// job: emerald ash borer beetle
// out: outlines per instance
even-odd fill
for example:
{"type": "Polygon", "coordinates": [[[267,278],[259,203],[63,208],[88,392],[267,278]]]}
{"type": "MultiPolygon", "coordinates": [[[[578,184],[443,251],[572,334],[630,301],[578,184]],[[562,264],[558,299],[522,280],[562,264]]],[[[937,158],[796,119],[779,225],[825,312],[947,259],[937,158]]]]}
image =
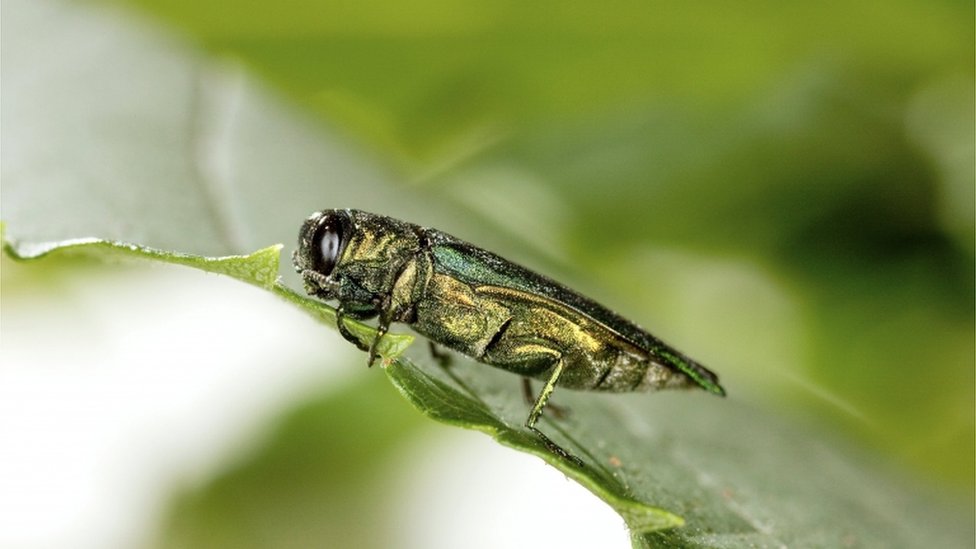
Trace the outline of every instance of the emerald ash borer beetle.
{"type": "Polygon", "coordinates": [[[535,427],[555,387],[610,392],[646,391],[667,388],[699,387],[722,397],[725,393],[714,373],[616,313],[550,279],[443,232],[380,215],[349,209],[330,209],[312,214],[301,227],[298,247],[292,258],[310,296],[338,302],[336,322],[343,337],[369,353],[369,365],[376,359],[376,344],[393,322],[405,323],[432,341],[482,362],[523,376],[526,388],[530,377],[544,381],[524,425],[542,439],[550,451],[578,462],[535,427]],[[363,345],[344,325],[344,318],[362,319],[378,317],[378,333],[370,346],[363,345]]]}

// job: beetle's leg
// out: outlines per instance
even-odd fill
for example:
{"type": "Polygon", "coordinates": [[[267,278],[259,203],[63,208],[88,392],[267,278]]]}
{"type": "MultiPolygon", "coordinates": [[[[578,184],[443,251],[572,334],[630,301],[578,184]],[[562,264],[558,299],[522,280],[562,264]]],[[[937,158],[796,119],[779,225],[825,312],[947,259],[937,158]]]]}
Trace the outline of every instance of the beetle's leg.
{"type": "Polygon", "coordinates": [[[451,364],[451,358],[450,354],[441,350],[432,340],[428,340],[428,343],[431,356],[435,359],[442,368],[448,368],[451,364]]]}
{"type": "Polygon", "coordinates": [[[522,376],[522,388],[523,398],[527,405],[532,405],[535,401],[535,397],[532,392],[531,383],[529,378],[522,376]]]}
{"type": "Polygon", "coordinates": [[[369,354],[368,363],[368,367],[371,367],[378,355],[377,348],[380,341],[387,332],[390,324],[390,320],[384,320],[381,316],[377,329],[377,333],[376,335],[367,349],[369,354]]]}
{"type": "Polygon", "coordinates": [[[549,378],[538,396],[535,400],[533,407],[525,423],[526,427],[533,429],[548,401],[564,368],[564,361],[560,356],[556,361],[549,378]]]}
{"type": "Polygon", "coordinates": [[[386,295],[378,302],[379,315],[376,335],[367,349],[369,354],[368,361],[368,367],[371,367],[378,355],[377,348],[380,341],[387,332],[392,321],[392,308],[390,302],[390,296],[386,295]]]}
{"type": "Polygon", "coordinates": [[[554,390],[560,376],[565,366],[563,358],[558,358],[550,376],[536,400],[525,423],[526,427],[539,437],[551,452],[580,466],[584,463],[578,458],[562,448],[552,441],[543,433],[534,426],[542,414],[548,400],[554,390]]]}
{"type": "MultiPolygon", "coordinates": [[[[529,415],[524,425],[538,437],[552,453],[579,466],[584,465],[581,460],[560,447],[535,427],[566,365],[562,351],[542,344],[534,337],[529,337],[510,330],[512,323],[511,319],[502,324],[491,339],[480,359],[490,364],[515,372],[521,373],[525,376],[533,376],[547,371],[549,377],[541,392],[535,400],[529,415]]],[[[523,384],[523,389],[531,392],[531,387],[523,384]]]]}
{"type": "Polygon", "coordinates": [[[360,350],[365,351],[369,350],[369,347],[362,343],[358,337],[349,332],[345,325],[344,320],[346,314],[342,305],[340,305],[336,310],[336,324],[339,332],[343,338],[357,346],[360,350]]]}
{"type": "MultiPolygon", "coordinates": [[[[523,397],[527,405],[533,405],[535,402],[535,397],[532,391],[530,378],[522,376],[522,387],[523,397]]],[[[554,403],[546,403],[546,409],[552,412],[553,417],[559,419],[563,419],[569,416],[570,412],[569,408],[563,406],[559,406],[554,403]]]]}

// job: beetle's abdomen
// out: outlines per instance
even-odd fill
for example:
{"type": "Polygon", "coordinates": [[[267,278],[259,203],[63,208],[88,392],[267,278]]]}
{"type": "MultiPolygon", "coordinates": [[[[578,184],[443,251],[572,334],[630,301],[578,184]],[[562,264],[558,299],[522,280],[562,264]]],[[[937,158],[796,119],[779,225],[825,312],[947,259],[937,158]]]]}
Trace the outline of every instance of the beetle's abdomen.
{"type": "Polygon", "coordinates": [[[569,308],[513,289],[488,285],[475,287],[450,276],[435,273],[430,279],[422,297],[416,304],[416,316],[413,326],[417,331],[438,343],[490,365],[532,378],[547,379],[558,359],[566,364],[557,386],[573,389],[618,392],[638,391],[689,385],[691,380],[678,372],[654,361],[648,352],[635,346],[599,323],[569,308]]]}

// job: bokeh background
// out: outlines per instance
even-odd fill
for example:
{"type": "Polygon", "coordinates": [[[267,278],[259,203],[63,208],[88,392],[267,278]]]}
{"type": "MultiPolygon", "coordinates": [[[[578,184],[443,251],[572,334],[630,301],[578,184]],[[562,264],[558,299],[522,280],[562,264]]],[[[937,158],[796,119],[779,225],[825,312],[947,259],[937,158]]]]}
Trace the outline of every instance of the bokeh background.
{"type": "MultiPolygon", "coordinates": [[[[415,2],[397,4],[220,1],[9,2],[2,7],[2,207],[8,235],[25,241],[98,235],[199,254],[246,252],[280,241],[291,247],[299,221],[314,209],[350,205],[437,226],[571,283],[677,344],[719,372],[731,393],[787,418],[800,418],[863,451],[945,503],[972,515],[974,476],[974,11],[971,1],[787,2],[415,2]],[[210,207],[195,211],[181,200],[202,191],[210,207]]],[[[305,546],[314,539],[344,539],[348,546],[455,546],[483,514],[453,528],[433,519],[486,500],[513,513],[496,524],[547,524],[536,504],[517,505],[568,483],[530,487],[552,471],[530,459],[516,463],[480,435],[429,425],[343,342],[257,290],[173,269],[141,269],[65,261],[22,266],[3,259],[2,400],[6,533],[23,546],[194,546],[305,546]],[[463,486],[454,495],[424,491],[432,484],[463,486]]],[[[611,514],[597,540],[624,533],[611,514]]],[[[572,530],[566,543],[595,545],[572,530]]],[[[512,543],[480,535],[485,547],[512,543]]],[[[609,512],[581,507],[584,517],[609,512]]]]}

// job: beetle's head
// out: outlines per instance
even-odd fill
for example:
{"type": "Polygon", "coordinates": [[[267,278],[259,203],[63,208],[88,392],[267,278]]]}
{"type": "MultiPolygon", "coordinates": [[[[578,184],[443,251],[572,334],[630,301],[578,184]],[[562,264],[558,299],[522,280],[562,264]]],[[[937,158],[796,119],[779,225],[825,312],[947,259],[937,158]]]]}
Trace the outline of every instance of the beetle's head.
{"type": "Polygon", "coordinates": [[[292,256],[294,267],[304,282],[306,291],[311,295],[327,300],[336,298],[337,284],[334,276],[342,254],[347,246],[352,228],[351,217],[346,210],[324,210],[313,214],[305,220],[300,230],[298,245],[292,256]]]}
{"type": "Polygon", "coordinates": [[[311,295],[326,300],[332,299],[362,301],[373,295],[381,295],[389,292],[402,265],[416,253],[418,239],[411,225],[386,217],[355,210],[332,209],[317,212],[308,217],[300,229],[298,247],[293,255],[294,266],[304,281],[306,290],[311,295]]]}

